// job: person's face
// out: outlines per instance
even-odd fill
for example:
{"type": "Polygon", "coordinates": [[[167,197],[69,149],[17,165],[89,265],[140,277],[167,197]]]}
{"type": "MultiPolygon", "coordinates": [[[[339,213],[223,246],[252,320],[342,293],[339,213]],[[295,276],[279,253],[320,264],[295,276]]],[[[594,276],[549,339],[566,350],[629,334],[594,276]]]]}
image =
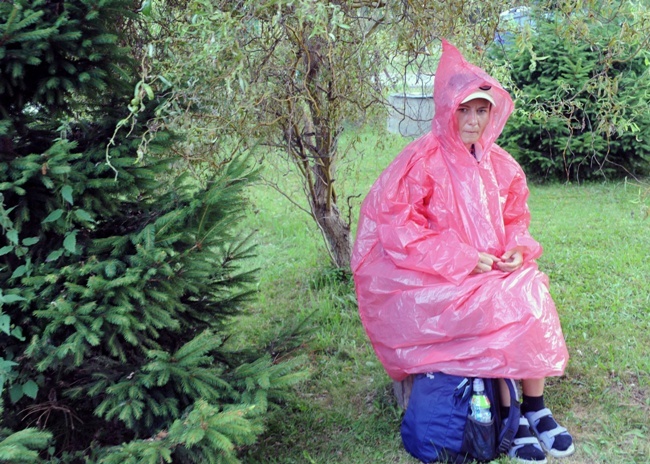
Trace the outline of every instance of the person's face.
{"type": "Polygon", "coordinates": [[[486,127],[490,117],[491,104],[486,99],[475,99],[460,105],[456,111],[456,117],[461,139],[468,149],[480,139],[486,127]]]}

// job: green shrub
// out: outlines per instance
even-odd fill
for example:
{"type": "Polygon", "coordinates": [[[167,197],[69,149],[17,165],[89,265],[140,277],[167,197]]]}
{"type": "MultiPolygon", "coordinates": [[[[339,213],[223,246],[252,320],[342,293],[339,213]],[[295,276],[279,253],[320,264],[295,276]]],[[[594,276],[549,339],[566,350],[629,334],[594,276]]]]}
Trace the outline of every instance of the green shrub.
{"type": "Polygon", "coordinates": [[[246,206],[243,191],[252,175],[245,158],[235,157],[201,181],[173,173],[172,145],[179,137],[149,123],[159,102],[151,88],[132,97],[138,73],[119,33],[134,6],[125,0],[23,0],[0,3],[0,65],[3,75],[0,92],[0,186],[0,334],[0,392],[4,383],[0,459],[12,461],[17,449],[25,462],[39,460],[38,450],[46,449],[52,462],[236,462],[238,446],[254,442],[261,431],[268,403],[301,375],[294,372],[297,361],[277,363],[251,345],[232,353],[223,346],[229,335],[229,322],[251,295],[256,273],[241,268],[254,251],[249,236],[235,233],[246,206]],[[146,133],[147,151],[140,150],[146,133]]]}
{"type": "Polygon", "coordinates": [[[514,86],[521,91],[515,110],[499,140],[500,144],[518,160],[530,177],[536,180],[579,181],[604,177],[641,176],[648,174],[650,163],[650,114],[647,109],[650,80],[648,69],[649,51],[638,49],[638,44],[617,42],[616,38],[621,29],[618,24],[590,21],[586,19],[572,18],[575,22],[583,21],[587,31],[583,38],[567,33],[568,24],[558,19],[538,19],[527,45],[513,41],[503,46],[493,46],[493,59],[509,67],[514,86]],[[613,53],[618,57],[632,57],[618,61],[611,58],[613,53]]]}

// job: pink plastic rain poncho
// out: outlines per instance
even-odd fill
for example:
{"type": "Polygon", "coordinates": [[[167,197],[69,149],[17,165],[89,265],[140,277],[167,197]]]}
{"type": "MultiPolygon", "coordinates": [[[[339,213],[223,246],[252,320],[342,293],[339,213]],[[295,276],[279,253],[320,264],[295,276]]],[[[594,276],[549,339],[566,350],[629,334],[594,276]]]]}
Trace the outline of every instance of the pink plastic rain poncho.
{"type": "Polygon", "coordinates": [[[457,49],[443,41],[443,52],[435,78],[434,100],[436,109],[431,132],[407,146],[377,180],[363,203],[352,260],[352,267],[362,322],[380,361],[393,380],[401,380],[409,374],[437,371],[459,375],[523,379],[562,375],[568,355],[555,306],[549,293],[547,276],[539,271],[534,260],[542,254],[542,248],[528,233],[530,215],[527,205],[528,191],[524,173],[516,161],[495,143],[514,107],[509,95],[497,81],[478,68],[466,62],[457,49]],[[488,124],[476,148],[476,160],[461,141],[454,112],[465,97],[487,84],[495,101],[488,124]],[[478,262],[480,251],[499,256],[517,246],[525,247],[523,267],[511,273],[494,270],[481,274],[471,274],[478,262]]]}

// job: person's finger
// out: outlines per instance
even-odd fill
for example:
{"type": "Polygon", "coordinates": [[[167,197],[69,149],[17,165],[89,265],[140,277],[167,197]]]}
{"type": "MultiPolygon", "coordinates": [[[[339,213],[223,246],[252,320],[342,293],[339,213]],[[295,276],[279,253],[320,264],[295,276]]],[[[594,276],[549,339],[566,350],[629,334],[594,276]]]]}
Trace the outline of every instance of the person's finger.
{"type": "Polygon", "coordinates": [[[492,265],[491,263],[479,262],[475,268],[473,273],[483,273],[488,271],[492,269],[492,265]]]}
{"type": "Polygon", "coordinates": [[[521,259],[523,263],[523,254],[522,250],[518,247],[513,249],[512,249],[505,252],[500,258],[504,261],[511,261],[519,259],[521,259]]]}
{"type": "Polygon", "coordinates": [[[509,272],[513,270],[514,266],[510,263],[497,263],[497,265],[498,269],[505,272],[509,272]]]}
{"type": "Polygon", "coordinates": [[[497,263],[497,267],[502,271],[507,272],[511,272],[518,269],[522,266],[523,262],[524,261],[516,260],[515,261],[507,262],[497,263]]]}
{"type": "Polygon", "coordinates": [[[488,253],[480,253],[479,263],[485,264],[489,266],[491,268],[495,262],[497,262],[502,261],[497,257],[488,253]]]}

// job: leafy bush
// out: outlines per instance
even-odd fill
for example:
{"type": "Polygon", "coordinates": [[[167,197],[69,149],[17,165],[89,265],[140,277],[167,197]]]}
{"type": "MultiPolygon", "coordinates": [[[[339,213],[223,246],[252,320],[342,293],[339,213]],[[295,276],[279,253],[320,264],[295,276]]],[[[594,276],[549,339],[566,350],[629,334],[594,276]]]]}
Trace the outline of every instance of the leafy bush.
{"type": "Polygon", "coordinates": [[[54,462],[236,462],[237,447],[255,441],[270,400],[302,376],[295,372],[298,361],[277,364],[251,346],[240,352],[230,352],[223,346],[229,335],[228,323],[251,295],[255,274],[242,269],[242,263],[254,252],[249,236],[234,233],[245,207],[242,191],[253,174],[244,159],[237,157],[200,181],[185,174],[175,177],[169,167],[178,161],[168,155],[177,136],[149,123],[159,102],[152,89],[136,85],[137,72],[119,33],[134,6],[123,0],[20,0],[0,3],[0,67],[4,76],[0,88],[0,111],[5,118],[0,125],[0,345],[0,385],[4,407],[0,437],[0,459],[15,462],[17,449],[23,462],[35,462],[44,448],[54,462]],[[135,98],[126,96],[136,88],[135,98]]]}
{"type": "Polygon", "coordinates": [[[506,64],[510,70],[513,85],[521,92],[516,109],[499,140],[503,147],[514,155],[532,179],[578,181],[603,177],[642,176],[650,171],[650,115],[647,111],[647,102],[650,89],[650,76],[648,72],[650,53],[644,49],[639,50],[638,44],[622,42],[616,39],[622,30],[619,24],[572,18],[575,23],[585,25],[582,35],[569,33],[570,23],[547,16],[534,20],[535,27],[529,40],[511,41],[504,46],[494,45],[492,57],[499,63],[506,64]],[[629,59],[613,60],[612,55],[629,59]]]}

